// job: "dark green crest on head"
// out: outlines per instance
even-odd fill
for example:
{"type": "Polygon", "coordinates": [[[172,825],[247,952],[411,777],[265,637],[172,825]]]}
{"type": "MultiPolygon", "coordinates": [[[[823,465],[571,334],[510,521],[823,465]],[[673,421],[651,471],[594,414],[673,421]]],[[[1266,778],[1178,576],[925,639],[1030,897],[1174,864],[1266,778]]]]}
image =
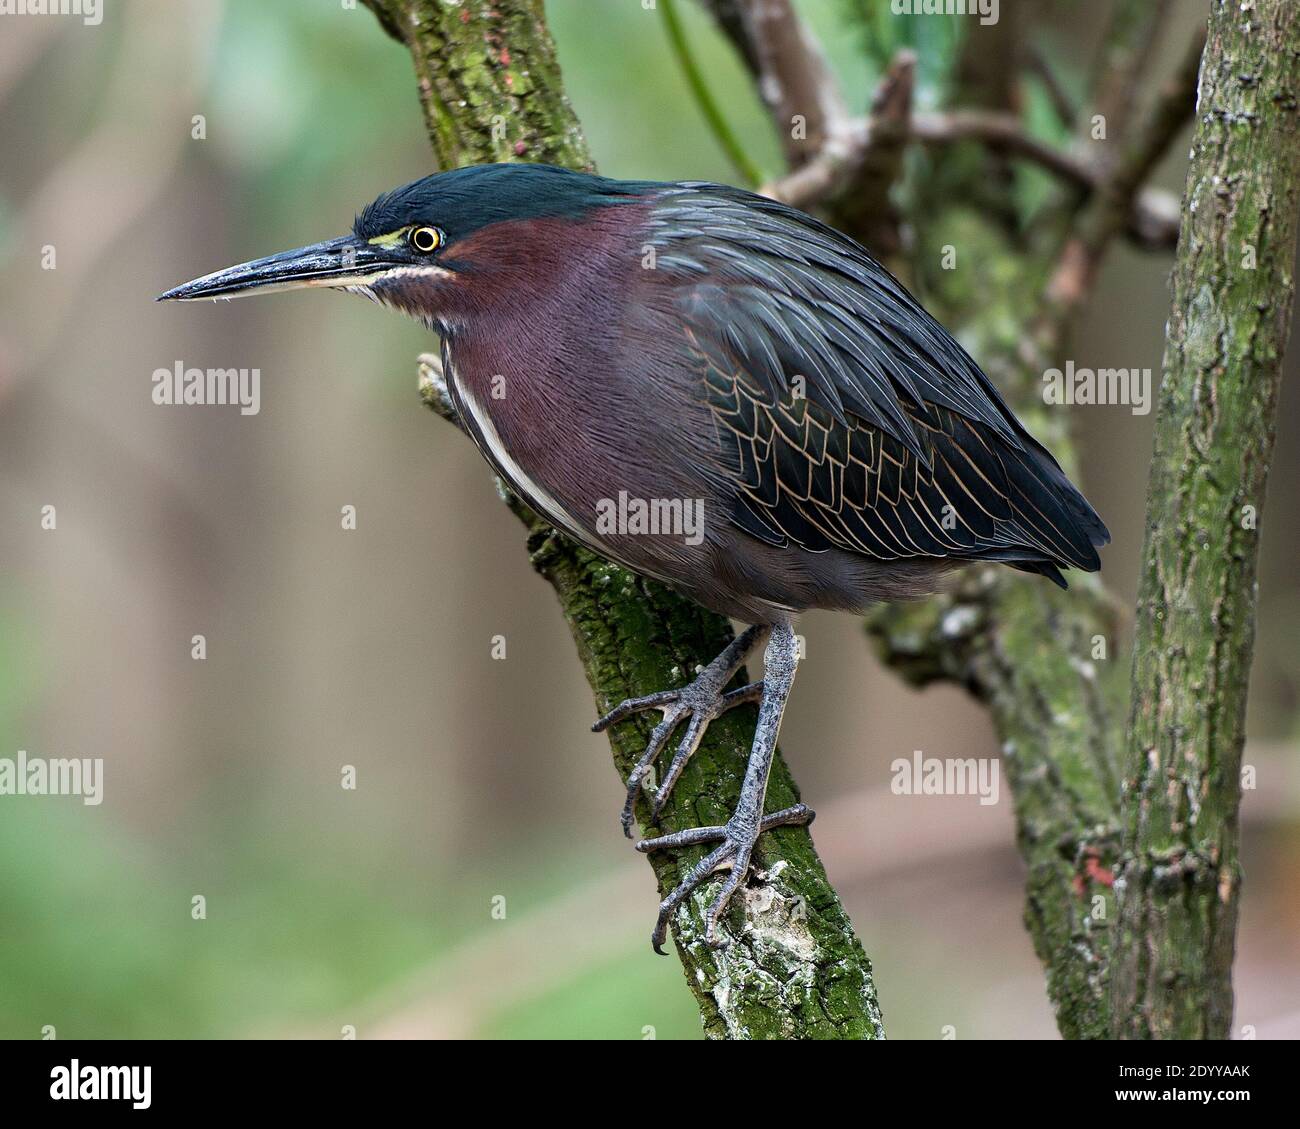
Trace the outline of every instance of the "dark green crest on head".
{"type": "Polygon", "coordinates": [[[580,218],[594,208],[631,202],[656,186],[652,182],[620,181],[545,165],[503,163],[463,168],[422,178],[379,197],[362,211],[352,227],[357,238],[369,240],[411,225],[425,224],[441,228],[450,244],[496,222],[542,218],[580,218]]]}

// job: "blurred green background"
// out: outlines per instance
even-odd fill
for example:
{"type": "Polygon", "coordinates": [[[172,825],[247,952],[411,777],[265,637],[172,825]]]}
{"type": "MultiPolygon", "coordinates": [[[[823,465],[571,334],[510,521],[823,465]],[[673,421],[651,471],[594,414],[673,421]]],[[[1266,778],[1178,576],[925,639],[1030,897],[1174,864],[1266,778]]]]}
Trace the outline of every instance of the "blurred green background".
{"type": "MultiPolygon", "coordinates": [[[[102,27],[63,18],[0,17],[0,725],[0,755],[104,757],[106,801],[0,796],[0,1037],[131,1037],[358,1036],[698,1037],[699,1022],[676,961],[654,958],[646,942],[656,903],[651,875],[617,827],[622,796],[565,626],[472,447],[417,402],[414,357],[432,344],[420,327],[347,295],[302,294],[214,306],[154,306],[158,291],[210,269],[341,233],[374,194],[432,170],[408,58],[366,12],[333,0],[110,0],[102,27]],[[176,363],[261,368],[262,412],[154,406],[150,374],[176,363]],[[339,509],[357,506],[357,531],[340,530],[339,509]],[[57,506],[58,530],[40,529],[41,506],[57,506]],[[192,635],[207,636],[207,661],[190,659],[192,635]],[[356,765],[359,788],[340,788],[341,766],[356,765]],[[43,246],[57,248],[57,270],[39,269],[43,246]],[[509,641],[505,662],[489,653],[496,634],[509,641]],[[191,919],[193,896],[206,897],[207,919],[191,919]]],[[[787,755],[819,819],[815,837],[874,963],[891,1037],[1050,1037],[1055,1030],[1021,917],[1021,867],[1013,849],[1009,799],[892,797],[887,766],[898,755],[996,755],[988,720],[955,689],[911,693],[878,667],[851,617],[809,616],[808,653],[783,736],[787,755]]],[[[1300,610],[1295,513],[1300,411],[1288,386],[1265,530],[1248,762],[1259,766],[1260,790],[1247,796],[1238,1021],[1263,1035],[1300,1035],[1298,706],[1300,610]]],[[[669,54],[660,15],[635,0],[548,0],[566,82],[603,172],[631,177],[734,180],[669,54]]],[[[1132,600],[1152,421],[1117,407],[1078,409],[1088,491],[1116,535],[1105,561],[1109,585],[1132,600]]],[[[1078,364],[1159,367],[1169,258],[1116,250],[1075,353],[1078,364]]],[[[803,0],[855,110],[864,107],[883,58],[907,40],[922,50],[923,100],[931,98],[949,21],[890,22],[870,0],[803,0]]],[[[775,174],[780,153],[758,99],[729,48],[690,3],[678,5],[709,83],[751,156],[775,174]]],[[[1041,3],[1037,43],[1076,86],[1098,26],[1089,5],[1041,3]]],[[[1171,66],[1201,5],[1183,4],[1160,68],[1171,66]]],[[[1187,145],[1178,145],[1160,180],[1180,191],[1187,145]]]]}

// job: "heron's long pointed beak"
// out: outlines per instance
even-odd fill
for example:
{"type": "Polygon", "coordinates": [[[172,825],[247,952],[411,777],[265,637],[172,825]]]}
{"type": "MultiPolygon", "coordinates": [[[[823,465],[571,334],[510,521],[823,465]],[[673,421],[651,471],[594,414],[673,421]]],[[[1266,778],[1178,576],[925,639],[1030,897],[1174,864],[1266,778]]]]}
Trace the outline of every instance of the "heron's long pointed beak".
{"type": "Polygon", "coordinates": [[[228,268],[182,284],[159,295],[157,301],[176,300],[184,301],[238,297],[253,293],[264,293],[308,287],[331,287],[364,286],[388,269],[402,264],[393,258],[392,248],[370,243],[349,235],[324,242],[288,251],[228,268]]]}

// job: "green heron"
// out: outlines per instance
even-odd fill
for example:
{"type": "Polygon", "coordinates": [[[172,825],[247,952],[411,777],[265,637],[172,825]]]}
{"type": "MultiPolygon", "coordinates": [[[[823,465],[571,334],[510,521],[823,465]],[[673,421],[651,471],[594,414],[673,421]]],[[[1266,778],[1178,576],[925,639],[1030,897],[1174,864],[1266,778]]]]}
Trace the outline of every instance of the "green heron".
{"type": "Polygon", "coordinates": [[[652,940],[660,953],[675,909],[720,866],[731,868],[707,913],[707,941],[719,945],[718,918],[746,873],[760,832],[813,819],[803,804],[764,815],[766,783],[798,656],[792,619],[810,607],[850,611],[934,591],[947,571],[972,560],[994,560],[1065,586],[1061,566],[1096,571],[1108,530],[1047,450],[1029,434],[972,358],[861,245],[811,216],[747,191],[711,183],[620,181],[543,165],[496,164],[433,175],[381,196],[360,213],[350,235],[222,270],[169,290],[162,299],[213,299],[306,286],[357,292],[416,317],[440,336],[445,378],[458,418],[492,468],[536,511],[597,554],[675,587],[712,610],[751,625],[687,686],[623,702],[596,723],[597,731],[651,708],[664,713],[628,782],[622,827],[632,837],[634,802],[656,759],[683,722],[686,726],[652,801],[652,823],[712,720],[740,702],[759,702],[758,723],[737,805],[729,822],[639,841],[639,851],[718,843],[662,902],[652,940]],[[728,690],[750,651],[764,645],[762,681],[728,690]]]}

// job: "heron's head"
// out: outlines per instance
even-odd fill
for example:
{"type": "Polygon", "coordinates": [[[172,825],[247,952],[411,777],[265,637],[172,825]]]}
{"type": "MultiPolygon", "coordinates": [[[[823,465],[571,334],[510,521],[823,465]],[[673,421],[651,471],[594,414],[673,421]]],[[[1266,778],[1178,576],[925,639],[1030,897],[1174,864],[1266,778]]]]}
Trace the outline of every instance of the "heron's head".
{"type": "Polygon", "coordinates": [[[546,165],[495,164],[469,167],[427,177],[382,195],[362,210],[349,234],[220,270],[176,287],[159,296],[159,300],[225,299],[289,289],[326,288],[356,292],[393,306],[443,330],[465,309],[471,308],[476,283],[485,276],[514,285],[545,287],[558,256],[582,257],[581,233],[594,214],[610,206],[633,201],[648,185],[613,180],[546,165]]]}

